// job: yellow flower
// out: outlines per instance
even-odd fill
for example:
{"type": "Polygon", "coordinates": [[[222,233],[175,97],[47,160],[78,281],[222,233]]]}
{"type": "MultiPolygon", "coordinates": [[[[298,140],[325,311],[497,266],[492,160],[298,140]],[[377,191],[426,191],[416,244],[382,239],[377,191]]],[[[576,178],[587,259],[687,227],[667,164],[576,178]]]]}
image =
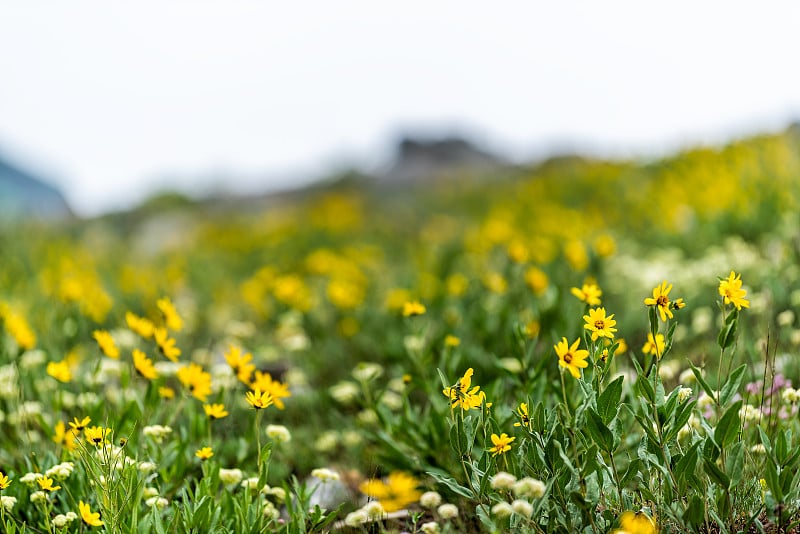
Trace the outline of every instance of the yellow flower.
{"type": "Polygon", "coordinates": [[[268,393],[271,397],[275,405],[278,409],[282,410],[286,407],[281,399],[290,397],[291,393],[288,388],[288,385],[273,379],[269,373],[263,373],[260,371],[256,371],[254,379],[250,384],[250,388],[254,390],[259,390],[268,393]]]}
{"type": "Polygon", "coordinates": [[[163,316],[167,329],[174,331],[180,331],[183,327],[183,321],[168,296],[163,298],[158,300],[156,304],[163,316]]]}
{"type": "Polygon", "coordinates": [[[104,442],[106,437],[111,433],[111,429],[98,426],[84,428],[84,433],[86,440],[92,443],[96,446],[98,446],[104,442]]]}
{"type": "Polygon", "coordinates": [[[196,399],[205,402],[208,396],[211,392],[211,375],[204,371],[202,367],[194,363],[190,363],[180,368],[176,373],[179,380],[189,391],[196,399]]]}
{"type": "Polygon", "coordinates": [[[373,479],[363,482],[359,487],[361,492],[378,501],[386,513],[388,513],[400,510],[410,504],[417,503],[423,493],[418,489],[419,482],[416,478],[409,474],[404,472],[391,472],[385,481],[378,479],[373,479]]]}
{"type": "Polygon", "coordinates": [[[273,404],[274,401],[271,395],[267,392],[263,392],[258,389],[253,390],[255,391],[249,392],[251,391],[246,392],[246,399],[248,403],[256,409],[263,409],[268,407],[273,404]]]}
{"type": "Polygon", "coordinates": [[[53,479],[46,476],[42,476],[36,480],[41,490],[45,490],[51,492],[61,489],[61,486],[53,486],[53,479]]]}
{"type": "Polygon", "coordinates": [[[426,313],[426,307],[418,301],[410,301],[405,303],[404,302],[402,314],[404,317],[408,317],[422,315],[426,313]]]}
{"type": "Polygon", "coordinates": [[[253,358],[251,353],[242,353],[242,350],[238,346],[230,345],[228,352],[223,355],[225,359],[240,381],[246,384],[249,384],[252,374],[255,369],[255,365],[251,362],[253,358]]]}
{"type": "Polygon", "coordinates": [[[99,526],[103,526],[104,522],[100,520],[100,514],[97,512],[92,513],[89,504],[85,503],[81,500],[79,503],[79,509],[82,520],[89,526],[94,527],[99,526]]]}
{"type": "Polygon", "coordinates": [[[225,410],[225,406],[222,404],[205,404],[204,407],[205,414],[210,418],[215,419],[220,419],[225,417],[230,414],[225,410]]]}
{"type": "Polygon", "coordinates": [[[145,339],[149,339],[153,335],[155,326],[152,321],[146,318],[137,316],[137,315],[131,312],[126,312],[126,322],[129,328],[135,333],[145,339]]]}
{"type": "Polygon", "coordinates": [[[68,422],[70,427],[77,432],[84,430],[88,426],[91,421],[91,417],[87,416],[80,420],[76,417],[74,417],[72,422],[68,422]]]}
{"type": "Polygon", "coordinates": [[[59,362],[49,362],[46,369],[47,374],[59,381],[63,383],[69,382],[72,378],[71,370],[66,360],[63,360],[59,362]]]}
{"type": "Polygon", "coordinates": [[[167,386],[160,386],[158,392],[160,397],[166,399],[170,399],[174,398],[175,394],[175,391],[171,388],[167,386]]]}
{"type": "Polygon", "coordinates": [[[95,330],[92,335],[95,340],[98,344],[102,352],[107,356],[113,359],[119,359],[120,352],[113,338],[109,332],[104,330],[95,330]]]}
{"type": "Polygon", "coordinates": [[[168,332],[165,328],[154,328],[154,337],[161,353],[167,358],[176,363],[181,353],[181,350],[175,346],[176,342],[174,338],[170,338],[168,332]]]}
{"type": "Polygon", "coordinates": [[[28,323],[23,316],[6,309],[2,315],[6,331],[13,337],[19,347],[25,350],[31,350],[36,344],[36,336],[28,323]]]}
{"type": "Polygon", "coordinates": [[[453,348],[459,346],[461,342],[459,338],[453,335],[447,335],[444,339],[444,343],[445,347],[453,348]]]}
{"type": "Polygon", "coordinates": [[[732,303],[739,311],[742,308],[749,308],[750,302],[744,298],[746,294],[746,290],[742,289],[741,274],[737,275],[734,271],[731,271],[729,277],[726,279],[720,280],[719,287],[719,293],[723,298],[723,303],[726,304],[732,303]]]}
{"type": "Polygon", "coordinates": [[[572,375],[576,379],[580,378],[580,369],[588,367],[587,356],[588,358],[588,350],[579,350],[580,338],[576,339],[574,343],[570,346],[566,337],[562,337],[562,339],[554,348],[558,356],[560,366],[567,369],[572,375]]]}
{"type": "Polygon", "coordinates": [[[77,436],[79,431],[72,428],[68,430],[63,421],[59,421],[54,428],[55,433],[52,440],[56,443],[71,451],[77,448],[77,436]]]}
{"type": "Polygon", "coordinates": [[[1,471],[0,472],[0,490],[5,490],[3,489],[9,488],[8,487],[12,481],[1,471]]]}
{"type": "Polygon", "coordinates": [[[449,400],[451,409],[460,406],[463,410],[467,410],[480,408],[485,399],[485,393],[480,390],[480,386],[475,386],[470,389],[471,385],[471,379],[474,371],[470,367],[462,377],[458,380],[454,386],[448,387],[443,389],[443,393],[449,400]]]}
{"type": "Polygon", "coordinates": [[[591,306],[596,306],[601,304],[600,296],[603,294],[601,290],[596,284],[588,283],[590,284],[583,284],[582,288],[572,287],[570,292],[579,299],[591,306]]]}
{"type": "Polygon", "coordinates": [[[531,267],[524,273],[525,282],[534,293],[539,296],[543,295],[547,289],[549,282],[547,274],[537,267],[531,267]]]}
{"type": "Polygon", "coordinates": [[[203,447],[195,452],[195,456],[196,456],[202,460],[206,460],[210,458],[214,455],[213,451],[211,447],[203,447]]]}
{"type": "Polygon", "coordinates": [[[491,440],[494,446],[487,450],[494,456],[499,454],[503,454],[511,449],[511,444],[515,439],[515,437],[510,437],[505,433],[501,433],[501,435],[493,434],[491,436],[491,440]]]}
{"type": "Polygon", "coordinates": [[[644,304],[648,306],[656,306],[660,314],[661,320],[666,322],[667,318],[673,319],[672,307],[668,295],[673,286],[665,280],[658,286],[653,289],[653,296],[644,299],[644,304]]]}
{"type": "Polygon", "coordinates": [[[612,327],[616,326],[616,322],[613,318],[614,314],[606,316],[606,312],[604,308],[589,309],[588,315],[583,316],[585,323],[584,328],[592,332],[591,337],[594,342],[600,337],[604,337],[612,340],[617,329],[612,327]]]}
{"type": "Polygon", "coordinates": [[[665,347],[665,339],[663,334],[656,334],[655,341],[652,334],[653,333],[648,333],[648,337],[647,341],[641,350],[646,354],[656,355],[659,359],[662,355],[665,347]]]}
{"type": "Polygon", "coordinates": [[[523,426],[529,430],[531,430],[532,427],[529,415],[528,408],[526,403],[520,403],[519,407],[514,413],[519,417],[520,421],[513,424],[515,427],[519,427],[523,426]]]}
{"type": "Polygon", "coordinates": [[[140,375],[148,380],[155,380],[159,375],[155,368],[151,359],[147,358],[144,352],[138,349],[134,349],[132,354],[134,366],[136,370],[140,375]]]}
{"type": "Polygon", "coordinates": [[[615,534],[656,534],[657,530],[656,525],[653,519],[643,512],[639,512],[625,511],[620,518],[620,528],[614,531],[615,534]]]}

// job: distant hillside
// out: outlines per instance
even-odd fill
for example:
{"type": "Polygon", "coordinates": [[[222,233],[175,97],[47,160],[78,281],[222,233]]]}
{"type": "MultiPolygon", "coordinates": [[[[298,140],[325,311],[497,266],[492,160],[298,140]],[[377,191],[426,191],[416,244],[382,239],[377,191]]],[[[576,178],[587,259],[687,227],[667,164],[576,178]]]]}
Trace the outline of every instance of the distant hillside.
{"type": "Polygon", "coordinates": [[[73,214],[61,192],[41,179],[0,157],[0,221],[19,220],[25,219],[56,220],[71,218],[73,214]]]}

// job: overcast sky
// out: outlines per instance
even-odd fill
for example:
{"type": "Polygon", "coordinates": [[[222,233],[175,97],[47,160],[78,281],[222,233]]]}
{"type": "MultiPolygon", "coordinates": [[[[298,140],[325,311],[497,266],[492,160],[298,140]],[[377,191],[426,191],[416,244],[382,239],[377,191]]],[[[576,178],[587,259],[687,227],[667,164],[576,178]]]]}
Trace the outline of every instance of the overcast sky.
{"type": "Polygon", "coordinates": [[[389,158],[392,140],[406,130],[445,134],[460,129],[510,157],[522,159],[565,147],[610,154],[657,154],[696,142],[715,142],[752,132],[780,129],[800,116],[800,31],[800,4],[793,2],[667,2],[660,9],[647,2],[460,2],[402,1],[275,2],[231,0],[178,2],[139,0],[125,3],[79,0],[60,3],[22,0],[0,2],[0,152],[54,181],[79,213],[90,214],[131,206],[155,190],[176,187],[195,193],[222,187],[246,192],[317,177],[351,163],[374,167],[389,158]]]}

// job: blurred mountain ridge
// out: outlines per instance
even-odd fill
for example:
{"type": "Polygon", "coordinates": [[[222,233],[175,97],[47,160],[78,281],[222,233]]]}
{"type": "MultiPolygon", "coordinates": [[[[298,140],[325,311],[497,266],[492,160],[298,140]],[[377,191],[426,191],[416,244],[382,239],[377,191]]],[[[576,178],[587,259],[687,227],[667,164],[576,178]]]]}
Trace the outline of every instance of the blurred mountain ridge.
{"type": "Polygon", "coordinates": [[[45,178],[36,176],[35,174],[16,165],[0,153],[0,221],[24,219],[28,220],[57,221],[74,218],[74,214],[61,191],[54,186],[49,184],[45,178]]]}

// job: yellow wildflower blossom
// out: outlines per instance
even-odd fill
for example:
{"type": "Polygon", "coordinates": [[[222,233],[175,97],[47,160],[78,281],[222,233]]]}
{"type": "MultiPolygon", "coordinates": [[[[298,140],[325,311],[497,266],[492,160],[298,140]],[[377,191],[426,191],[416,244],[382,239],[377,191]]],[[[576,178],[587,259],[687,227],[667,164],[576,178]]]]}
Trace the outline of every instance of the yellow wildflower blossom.
{"type": "Polygon", "coordinates": [[[167,329],[158,327],[154,329],[154,337],[160,352],[167,358],[176,363],[181,353],[181,350],[175,346],[176,342],[174,338],[170,338],[167,329]]]}
{"type": "Polygon", "coordinates": [[[616,322],[613,318],[614,314],[606,316],[606,312],[604,308],[589,309],[588,315],[583,316],[585,323],[584,328],[592,332],[591,337],[594,342],[597,338],[602,337],[613,339],[617,329],[612,327],[616,326],[616,322]]]}
{"type": "Polygon", "coordinates": [[[266,408],[273,404],[273,399],[268,392],[263,392],[257,389],[253,391],[246,392],[246,398],[247,402],[257,410],[266,408]]]}
{"type": "Polygon", "coordinates": [[[154,366],[152,360],[148,358],[144,352],[138,349],[134,349],[132,353],[133,363],[137,373],[148,380],[153,380],[157,379],[159,375],[154,366]]]}
{"type": "Polygon", "coordinates": [[[113,359],[118,359],[120,355],[120,352],[113,338],[110,333],[104,330],[95,330],[92,335],[92,336],[98,344],[103,354],[113,359]]]}
{"type": "Polygon", "coordinates": [[[79,503],[79,511],[82,519],[85,524],[91,527],[102,526],[105,524],[100,519],[100,514],[97,512],[91,512],[89,504],[85,503],[81,500],[79,503]]]}
{"type": "Polygon", "coordinates": [[[741,275],[731,271],[729,277],[720,281],[719,286],[719,293],[723,298],[724,304],[733,304],[739,311],[742,308],[749,308],[750,302],[744,298],[746,295],[746,290],[742,289],[742,284],[741,275]]]}
{"type": "Polygon", "coordinates": [[[272,398],[275,405],[278,409],[282,410],[286,407],[281,399],[290,397],[291,393],[287,384],[281,382],[273,379],[269,373],[263,373],[260,371],[256,371],[253,381],[250,384],[250,388],[254,390],[259,390],[268,393],[272,398]]]}
{"type": "Polygon", "coordinates": [[[48,375],[63,383],[68,383],[72,378],[72,374],[69,366],[66,360],[63,360],[58,362],[49,362],[46,368],[46,371],[48,375]]]}
{"type": "Polygon", "coordinates": [[[580,378],[580,369],[588,367],[587,356],[588,358],[588,350],[579,350],[580,338],[576,339],[574,343],[570,346],[566,337],[562,337],[562,339],[554,348],[558,356],[560,366],[567,369],[575,379],[580,378]]]}
{"type": "Polygon", "coordinates": [[[506,433],[502,433],[498,436],[499,435],[493,433],[491,436],[491,440],[494,446],[487,450],[493,454],[493,456],[497,456],[499,454],[503,454],[511,450],[511,443],[517,438],[513,437],[509,437],[506,433]]]}
{"type": "Polygon", "coordinates": [[[183,321],[170,299],[167,296],[157,300],[157,305],[163,316],[165,325],[169,330],[176,331],[180,331],[183,327],[183,321]]]}
{"type": "Polygon", "coordinates": [[[206,460],[210,458],[214,455],[213,451],[211,447],[201,447],[203,448],[199,449],[195,452],[195,456],[196,456],[202,460],[206,460]]]}
{"type": "Polygon", "coordinates": [[[462,377],[458,380],[454,386],[448,387],[443,389],[443,393],[449,400],[451,408],[460,407],[464,410],[476,409],[480,408],[485,399],[485,393],[480,390],[480,386],[475,386],[471,388],[471,379],[474,371],[470,367],[462,377]]]}
{"type": "Polygon", "coordinates": [[[404,472],[391,472],[385,481],[378,479],[373,479],[363,482],[359,487],[360,491],[370,497],[377,500],[385,511],[388,513],[400,510],[411,504],[418,502],[423,493],[418,488],[420,482],[416,478],[409,474],[404,472]]]}
{"type": "Polygon", "coordinates": [[[146,318],[138,316],[131,312],[126,312],[126,322],[130,330],[145,339],[148,339],[152,337],[154,332],[155,326],[152,321],[146,318]]]}
{"type": "Polygon", "coordinates": [[[589,284],[584,283],[580,289],[576,287],[571,288],[571,293],[580,300],[591,306],[596,306],[601,304],[600,296],[602,295],[602,291],[596,284],[588,283],[589,284]]]}

